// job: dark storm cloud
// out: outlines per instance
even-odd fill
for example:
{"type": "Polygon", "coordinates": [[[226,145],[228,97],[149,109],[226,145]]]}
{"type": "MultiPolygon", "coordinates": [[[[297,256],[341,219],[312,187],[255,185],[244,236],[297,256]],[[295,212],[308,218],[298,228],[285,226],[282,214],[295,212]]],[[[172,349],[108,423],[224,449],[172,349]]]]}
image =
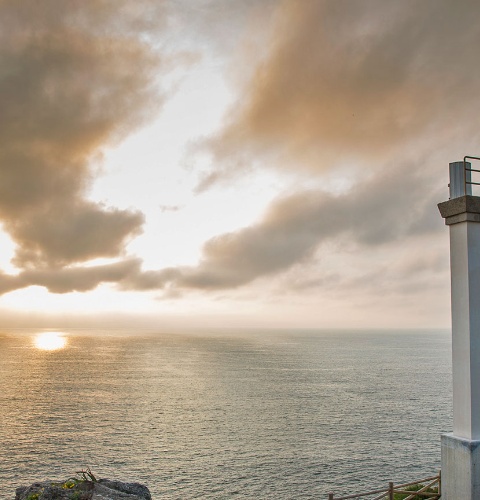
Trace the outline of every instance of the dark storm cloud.
{"type": "Polygon", "coordinates": [[[300,262],[308,260],[320,245],[334,238],[344,235],[362,246],[365,251],[418,233],[427,234],[440,229],[442,225],[440,218],[431,216],[429,212],[436,212],[435,202],[423,193],[421,174],[405,176],[400,168],[373,178],[345,194],[336,196],[322,191],[310,191],[298,192],[275,201],[260,222],[235,232],[221,235],[211,239],[204,245],[202,259],[197,267],[172,268],[129,275],[122,284],[124,288],[143,290],[162,288],[172,289],[187,288],[212,290],[238,287],[261,277],[283,272],[300,262]]]}
{"type": "Polygon", "coordinates": [[[3,227],[17,245],[15,264],[20,267],[36,265],[55,266],[77,263],[98,257],[111,257],[121,254],[125,242],[138,233],[143,222],[141,213],[110,208],[86,200],[85,196],[93,177],[95,164],[103,147],[117,141],[149,117],[161,102],[154,80],[160,61],[145,40],[154,24],[161,28],[163,2],[95,0],[85,2],[77,0],[12,1],[5,0],[0,3],[0,215],[3,227]]]}
{"type": "Polygon", "coordinates": [[[382,0],[350,1],[304,1],[288,0],[277,4],[276,24],[269,41],[267,57],[260,49],[261,59],[251,50],[251,60],[242,63],[258,62],[252,77],[245,84],[234,105],[226,115],[225,125],[216,136],[203,143],[215,160],[213,171],[203,179],[199,187],[203,190],[220,179],[243,172],[254,161],[266,166],[320,173],[337,167],[343,162],[352,162],[370,170],[396,155],[405,155],[408,149],[428,151],[437,148],[441,142],[457,140],[457,145],[470,145],[478,133],[475,117],[480,110],[477,97],[480,74],[477,51],[480,44],[480,27],[476,21],[480,14],[480,5],[475,1],[456,2],[452,0],[407,0],[400,2],[386,2],[382,0]]]}

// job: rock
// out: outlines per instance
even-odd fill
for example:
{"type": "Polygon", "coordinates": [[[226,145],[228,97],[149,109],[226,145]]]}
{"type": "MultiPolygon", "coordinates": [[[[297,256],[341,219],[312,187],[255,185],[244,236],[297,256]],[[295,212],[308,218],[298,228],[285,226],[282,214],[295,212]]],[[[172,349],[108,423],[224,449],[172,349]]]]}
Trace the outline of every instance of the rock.
{"type": "Polygon", "coordinates": [[[75,484],[70,480],[62,481],[50,481],[36,482],[29,486],[16,488],[16,493],[15,500],[152,500],[151,495],[147,487],[138,483],[128,483],[106,479],[100,479],[96,482],[88,481],[80,481],[75,484]]]}

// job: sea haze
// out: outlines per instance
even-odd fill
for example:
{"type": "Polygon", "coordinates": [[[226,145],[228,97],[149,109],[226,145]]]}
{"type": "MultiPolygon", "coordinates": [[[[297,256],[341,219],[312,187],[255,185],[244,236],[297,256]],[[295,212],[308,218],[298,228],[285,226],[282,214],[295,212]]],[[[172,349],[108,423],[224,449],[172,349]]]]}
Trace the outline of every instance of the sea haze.
{"type": "Polygon", "coordinates": [[[451,430],[451,383],[450,334],[444,331],[375,332],[333,331],[248,331],[187,334],[149,333],[121,335],[92,332],[88,335],[68,332],[68,347],[48,352],[34,347],[32,333],[3,332],[0,336],[0,499],[13,499],[15,487],[48,478],[61,479],[88,465],[99,476],[146,483],[155,499],[226,498],[273,499],[325,499],[328,492],[347,493],[384,486],[387,481],[407,481],[435,474],[440,466],[440,434],[451,430]]]}

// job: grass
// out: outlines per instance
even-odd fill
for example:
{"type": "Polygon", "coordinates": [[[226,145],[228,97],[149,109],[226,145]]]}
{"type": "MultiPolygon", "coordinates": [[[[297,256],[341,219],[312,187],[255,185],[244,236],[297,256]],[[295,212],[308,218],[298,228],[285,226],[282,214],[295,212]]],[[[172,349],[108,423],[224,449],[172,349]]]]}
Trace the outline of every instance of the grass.
{"type": "Polygon", "coordinates": [[[60,486],[64,489],[70,489],[74,488],[77,484],[87,482],[97,482],[97,480],[93,473],[88,466],[85,470],[77,471],[76,473],[78,477],[72,477],[67,479],[64,483],[58,484],[52,483],[52,486],[60,486]]]}
{"type": "MultiPolygon", "coordinates": [[[[404,488],[405,491],[409,491],[413,492],[418,491],[424,487],[426,485],[420,484],[416,484],[418,485],[414,485],[407,487],[404,488]]],[[[404,500],[404,499],[409,497],[409,494],[394,494],[394,500],[404,500]]],[[[424,500],[429,497],[419,495],[415,495],[412,500],[424,500]]],[[[437,488],[429,488],[424,491],[427,493],[435,493],[439,492],[437,488]]]]}
{"type": "MultiPolygon", "coordinates": [[[[81,470],[76,472],[77,477],[68,478],[65,482],[61,483],[51,483],[51,486],[61,487],[62,489],[71,490],[75,488],[78,484],[85,483],[92,483],[97,482],[97,479],[89,467],[88,466],[85,470],[81,470]]],[[[27,500],[39,500],[43,492],[43,487],[41,490],[33,493],[30,493],[26,499],[27,500]]],[[[80,500],[82,493],[79,491],[72,491],[71,496],[70,495],[71,500],[80,500]]]]}

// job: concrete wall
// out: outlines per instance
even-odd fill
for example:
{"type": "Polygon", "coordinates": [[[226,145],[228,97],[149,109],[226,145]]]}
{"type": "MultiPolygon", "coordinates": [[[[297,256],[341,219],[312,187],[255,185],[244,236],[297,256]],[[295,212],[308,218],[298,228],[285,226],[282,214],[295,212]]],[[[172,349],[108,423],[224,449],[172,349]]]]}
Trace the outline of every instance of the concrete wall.
{"type": "Polygon", "coordinates": [[[441,464],[442,472],[442,489],[441,500],[480,500],[480,441],[474,441],[458,438],[451,434],[442,435],[441,441],[442,445],[442,460],[441,464]]]}

